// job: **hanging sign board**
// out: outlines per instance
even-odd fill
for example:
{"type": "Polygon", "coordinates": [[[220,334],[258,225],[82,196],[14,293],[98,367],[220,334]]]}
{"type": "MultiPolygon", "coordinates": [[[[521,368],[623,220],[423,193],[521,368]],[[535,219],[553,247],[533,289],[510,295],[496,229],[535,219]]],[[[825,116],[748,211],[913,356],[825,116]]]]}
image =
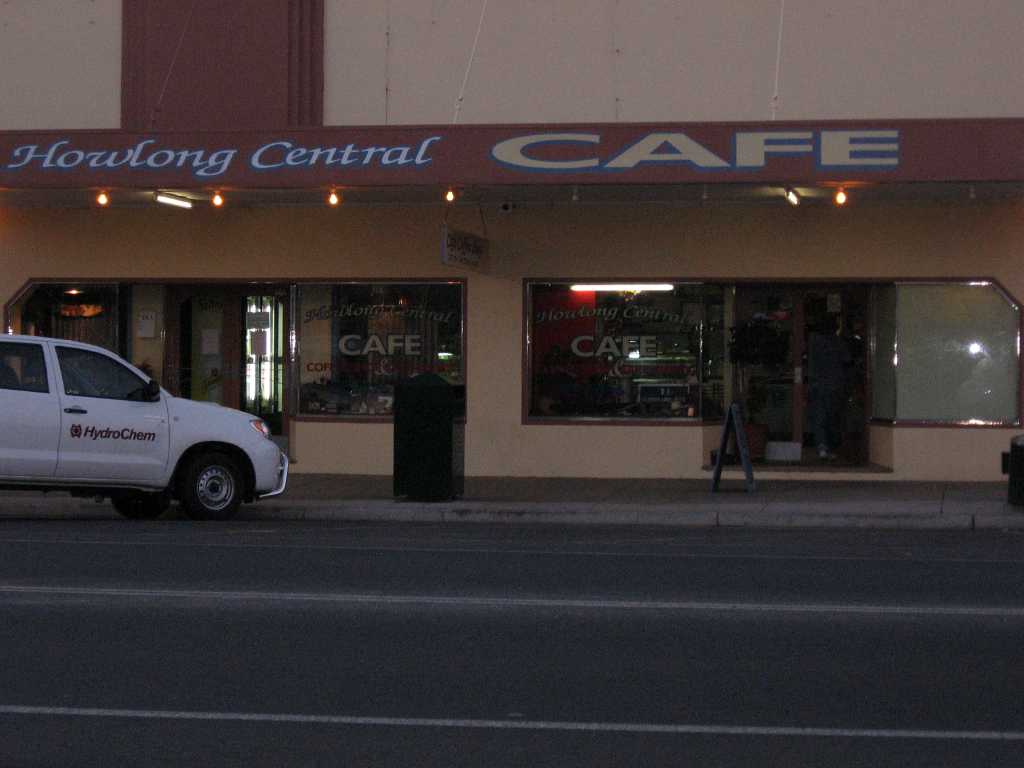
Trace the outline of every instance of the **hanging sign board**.
{"type": "Polygon", "coordinates": [[[479,268],[481,261],[486,257],[489,244],[488,240],[473,234],[450,229],[443,224],[441,242],[441,260],[443,264],[454,266],[466,266],[474,268],[479,268]]]}

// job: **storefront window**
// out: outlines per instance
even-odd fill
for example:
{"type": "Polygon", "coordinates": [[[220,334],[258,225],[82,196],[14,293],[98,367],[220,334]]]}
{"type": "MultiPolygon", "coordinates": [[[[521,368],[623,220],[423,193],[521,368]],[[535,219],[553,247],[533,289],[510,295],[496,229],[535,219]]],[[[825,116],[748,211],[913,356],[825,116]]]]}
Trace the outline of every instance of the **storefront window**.
{"type": "Polygon", "coordinates": [[[93,344],[119,353],[119,294],[117,285],[78,284],[74,283],[35,284],[12,309],[18,323],[17,330],[24,334],[59,338],[93,344]]]}
{"type": "Polygon", "coordinates": [[[400,379],[431,372],[456,385],[464,384],[463,349],[463,287],[461,283],[373,283],[303,284],[298,287],[299,355],[299,412],[304,415],[387,416],[393,411],[395,385],[400,379]]]}
{"type": "Polygon", "coordinates": [[[1019,336],[1019,310],[994,286],[986,282],[963,284],[905,284],[880,289],[876,296],[875,361],[883,364],[874,384],[875,416],[884,417],[894,410],[896,420],[965,423],[1012,423],[1018,420],[1019,336]]]}
{"type": "Polygon", "coordinates": [[[720,418],[724,393],[722,382],[724,357],[723,312],[723,289],[719,286],[668,283],[655,291],[641,284],[630,286],[573,285],[569,283],[534,283],[529,286],[529,416],[543,418],[674,419],[720,418]]]}

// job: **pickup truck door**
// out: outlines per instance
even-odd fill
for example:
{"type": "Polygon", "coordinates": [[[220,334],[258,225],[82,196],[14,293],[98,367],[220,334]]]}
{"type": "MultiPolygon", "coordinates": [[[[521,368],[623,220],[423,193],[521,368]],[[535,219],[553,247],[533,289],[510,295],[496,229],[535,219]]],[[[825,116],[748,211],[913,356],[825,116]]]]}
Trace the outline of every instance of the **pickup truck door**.
{"type": "Polygon", "coordinates": [[[48,368],[44,342],[4,341],[0,343],[0,479],[52,479],[56,471],[60,425],[60,412],[55,383],[56,379],[48,368]]]}
{"type": "Polygon", "coordinates": [[[61,423],[57,477],[63,480],[80,479],[94,483],[108,481],[157,487],[164,482],[169,454],[169,438],[167,406],[163,393],[156,402],[145,401],[143,391],[146,381],[115,357],[92,350],[54,343],[61,383],[60,389],[61,423]]]}

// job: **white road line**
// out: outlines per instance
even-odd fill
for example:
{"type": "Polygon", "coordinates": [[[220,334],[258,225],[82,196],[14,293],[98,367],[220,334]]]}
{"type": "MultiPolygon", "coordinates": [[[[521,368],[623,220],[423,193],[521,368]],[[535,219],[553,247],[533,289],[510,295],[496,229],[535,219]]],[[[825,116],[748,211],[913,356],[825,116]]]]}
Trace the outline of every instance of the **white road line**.
{"type": "Polygon", "coordinates": [[[936,605],[885,605],[871,604],[791,603],[715,601],[630,600],[520,597],[489,597],[401,594],[333,593],[133,588],[16,585],[0,585],[0,596],[41,595],[58,597],[129,598],[178,600],[293,602],[371,605],[378,606],[403,605],[438,607],[586,609],[595,610],[646,610],[669,611],[877,615],[909,616],[960,616],[971,617],[1024,618],[1024,607],[936,605]]]}
{"type": "Polygon", "coordinates": [[[550,721],[542,720],[508,720],[461,718],[422,718],[264,713],[158,710],[0,705],[0,715],[47,716],[236,722],[468,729],[565,731],[570,732],[649,733],[684,735],[770,736],[780,737],[902,739],[988,741],[1024,741],[1024,731],[992,731],[903,729],[840,728],[769,726],[740,726],[724,725],[550,721]]]}
{"type": "MultiPolygon", "coordinates": [[[[500,548],[486,546],[407,546],[403,545],[298,543],[276,542],[201,541],[145,539],[139,540],[22,537],[8,538],[0,537],[0,546],[12,544],[77,545],[132,547],[147,546],[177,548],[194,548],[309,550],[319,550],[360,553],[429,554],[527,555],[593,557],[634,559],[641,558],[664,559],[778,561],[894,563],[913,565],[953,564],[978,565],[1022,565],[1024,559],[977,558],[916,556],[828,555],[745,553],[719,553],[676,551],[657,552],[646,550],[589,550],[573,548],[560,549],[500,548]]],[[[639,542],[630,540],[619,544],[624,547],[639,542]]],[[[246,531],[244,535],[261,534],[264,531],[246,531]]]]}

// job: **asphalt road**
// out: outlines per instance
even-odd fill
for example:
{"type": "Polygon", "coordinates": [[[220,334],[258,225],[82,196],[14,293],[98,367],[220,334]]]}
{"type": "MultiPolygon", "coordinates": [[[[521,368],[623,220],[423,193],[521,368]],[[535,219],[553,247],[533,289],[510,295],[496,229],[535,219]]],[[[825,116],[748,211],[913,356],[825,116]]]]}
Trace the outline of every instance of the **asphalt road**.
{"type": "Polygon", "coordinates": [[[1016,533],[695,531],[588,528],[380,525],[253,521],[216,525],[49,519],[0,522],[0,766],[222,765],[269,766],[919,766],[1024,766],[1024,537],[1016,533]]]}

